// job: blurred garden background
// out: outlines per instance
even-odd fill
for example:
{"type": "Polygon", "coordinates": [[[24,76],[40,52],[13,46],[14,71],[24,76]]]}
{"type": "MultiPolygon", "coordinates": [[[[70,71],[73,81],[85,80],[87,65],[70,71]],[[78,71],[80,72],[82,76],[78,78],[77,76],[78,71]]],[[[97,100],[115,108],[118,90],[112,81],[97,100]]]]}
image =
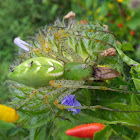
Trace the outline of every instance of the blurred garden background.
{"type": "MultiPolygon", "coordinates": [[[[47,24],[50,25],[59,17],[60,19],[70,11],[74,11],[76,14],[76,19],[80,21],[86,20],[89,21],[100,22],[109,26],[109,30],[115,34],[121,41],[126,41],[130,42],[130,48],[126,50],[124,45],[123,50],[133,59],[140,62],[140,0],[0,0],[0,84],[0,104],[6,104],[10,100],[8,97],[8,91],[3,84],[6,79],[8,79],[8,74],[10,66],[14,61],[19,49],[13,42],[14,38],[19,36],[21,39],[26,40],[35,34],[39,29],[47,24]]],[[[7,127],[3,134],[2,126],[0,126],[0,131],[1,129],[0,135],[5,139],[4,133],[6,134],[10,127],[7,127]]],[[[20,133],[24,130],[16,132],[16,130],[9,139],[13,136],[20,133]]],[[[28,133],[27,129],[24,134],[28,133]]]]}

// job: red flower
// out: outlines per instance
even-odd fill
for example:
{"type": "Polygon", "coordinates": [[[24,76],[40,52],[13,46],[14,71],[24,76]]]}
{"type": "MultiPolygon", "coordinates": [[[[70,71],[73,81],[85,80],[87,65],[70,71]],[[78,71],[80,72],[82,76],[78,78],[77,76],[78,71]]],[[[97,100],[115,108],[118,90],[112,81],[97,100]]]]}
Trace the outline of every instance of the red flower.
{"type": "Polygon", "coordinates": [[[100,131],[105,127],[105,125],[100,123],[91,123],[87,124],[83,124],[67,130],[66,133],[67,135],[81,138],[93,138],[93,137],[95,133],[95,132],[100,131]]]}
{"type": "Polygon", "coordinates": [[[82,20],[81,22],[80,20],[80,24],[86,24],[88,22],[86,20],[82,20]]]}
{"type": "Polygon", "coordinates": [[[123,28],[125,26],[121,23],[119,23],[118,26],[119,28],[123,28]]]}
{"type": "Polygon", "coordinates": [[[135,35],[135,32],[132,30],[130,30],[129,34],[130,32],[130,35],[135,35]]]}

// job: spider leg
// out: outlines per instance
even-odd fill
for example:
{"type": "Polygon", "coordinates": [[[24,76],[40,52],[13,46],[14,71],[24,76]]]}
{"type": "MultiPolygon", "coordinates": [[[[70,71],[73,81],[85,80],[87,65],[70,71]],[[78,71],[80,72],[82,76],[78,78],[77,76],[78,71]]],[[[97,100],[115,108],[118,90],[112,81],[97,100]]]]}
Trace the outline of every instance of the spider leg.
{"type": "MultiPolygon", "coordinates": [[[[59,89],[60,88],[61,89],[62,88],[61,85],[65,84],[66,85],[70,84],[70,85],[74,86],[72,85],[83,85],[84,83],[84,81],[80,81],[70,80],[59,80],[53,81],[54,80],[50,81],[49,85],[50,83],[50,85],[59,89]],[[55,83],[56,82],[58,83],[55,83]]],[[[69,95],[76,91],[78,88],[72,88],[68,89],[60,96],[52,103],[57,107],[58,104],[58,109],[59,107],[58,103],[65,97],[68,95],[69,95]]]]}
{"type": "Polygon", "coordinates": [[[45,95],[44,96],[44,102],[45,104],[50,106],[48,100],[47,101],[48,96],[52,95],[51,96],[54,94],[63,93],[63,94],[58,97],[53,103],[53,104],[57,106],[58,103],[66,96],[72,93],[77,90],[76,88],[74,89],[61,88],[57,88],[57,89],[52,91],[45,95]],[[63,92],[64,90],[65,92],[63,92]],[[66,90],[67,91],[65,91],[65,90],[66,90]]]}
{"type": "MultiPolygon", "coordinates": [[[[67,88],[58,88],[50,92],[48,92],[44,95],[43,100],[44,98],[44,103],[47,105],[49,105],[49,103],[47,99],[49,96],[53,96],[55,94],[61,93],[65,91],[67,88]]],[[[44,93],[45,93],[45,92],[44,91],[44,93]]]]}
{"type": "Polygon", "coordinates": [[[63,30],[59,30],[55,33],[55,37],[59,43],[59,45],[60,43],[63,48],[63,50],[60,50],[66,52],[68,55],[72,57],[73,61],[78,62],[84,62],[84,59],[77,53],[67,44],[66,43],[68,35],[68,33],[67,32],[63,32],[63,30]]]}
{"type": "Polygon", "coordinates": [[[18,109],[25,104],[27,102],[32,99],[35,94],[37,94],[38,91],[37,90],[33,90],[33,92],[27,97],[29,98],[27,98],[22,102],[21,103],[17,108],[16,106],[16,110],[20,110],[18,109]]]}
{"type": "MultiPolygon", "coordinates": [[[[53,110],[47,99],[49,95],[50,96],[53,96],[51,95],[57,94],[62,92],[66,90],[68,88],[57,88],[57,89],[50,92],[45,95],[44,94],[43,100],[44,98],[44,102],[47,106],[52,112],[53,113],[55,114],[55,116],[60,118],[63,119],[67,120],[71,122],[69,119],[59,115],[59,114],[53,111],[53,110]]],[[[64,93],[65,93],[66,92],[64,92],[64,93]]]]}
{"type": "Polygon", "coordinates": [[[92,89],[105,90],[118,92],[131,93],[136,94],[140,94],[139,92],[129,91],[123,90],[119,90],[110,88],[103,86],[97,86],[83,85],[85,82],[83,81],[74,81],[72,85],[71,83],[70,85],[70,81],[71,82],[74,80],[53,80],[49,82],[50,85],[58,88],[63,87],[68,88],[72,88],[73,89],[74,88],[79,89],[77,88],[88,89],[92,89]]]}
{"type": "MultiPolygon", "coordinates": [[[[66,96],[76,91],[77,89],[82,88],[89,89],[93,89],[108,90],[108,89],[107,87],[101,86],[89,86],[83,85],[84,83],[84,81],[67,80],[56,80],[54,81],[50,81],[50,85],[58,88],[63,87],[68,88],[70,89],[68,89],[60,96],[55,100],[53,104],[58,108],[61,109],[101,109],[110,111],[119,112],[131,113],[134,112],[140,112],[140,111],[123,111],[116,109],[107,108],[100,105],[92,106],[71,106],[59,104],[60,101],[66,96]]],[[[109,90],[115,91],[119,91],[120,93],[120,90],[109,89],[109,90]]],[[[121,92],[123,92],[122,90],[121,92]]]]}
{"type": "Polygon", "coordinates": [[[140,111],[124,111],[116,109],[107,108],[100,105],[92,106],[71,106],[59,104],[55,105],[60,109],[99,109],[106,110],[114,112],[118,112],[129,113],[135,113],[140,112],[140,111]]]}

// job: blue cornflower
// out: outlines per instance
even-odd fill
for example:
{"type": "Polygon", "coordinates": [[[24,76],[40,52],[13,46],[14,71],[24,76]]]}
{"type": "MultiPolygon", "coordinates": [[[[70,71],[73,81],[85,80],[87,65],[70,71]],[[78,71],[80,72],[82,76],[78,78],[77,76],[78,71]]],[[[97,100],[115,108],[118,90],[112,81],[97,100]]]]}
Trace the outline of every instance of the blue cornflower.
{"type": "MultiPolygon", "coordinates": [[[[64,97],[61,102],[61,104],[65,105],[74,106],[82,106],[76,99],[74,95],[69,95],[65,97],[64,97]]],[[[71,114],[75,115],[76,113],[80,113],[81,109],[68,109],[68,111],[73,111],[73,113],[71,114]]]]}
{"type": "Polygon", "coordinates": [[[21,37],[18,37],[14,39],[14,43],[19,47],[25,50],[25,51],[29,51],[29,49],[30,48],[26,47],[30,45],[24,41],[19,38],[21,37]]]}

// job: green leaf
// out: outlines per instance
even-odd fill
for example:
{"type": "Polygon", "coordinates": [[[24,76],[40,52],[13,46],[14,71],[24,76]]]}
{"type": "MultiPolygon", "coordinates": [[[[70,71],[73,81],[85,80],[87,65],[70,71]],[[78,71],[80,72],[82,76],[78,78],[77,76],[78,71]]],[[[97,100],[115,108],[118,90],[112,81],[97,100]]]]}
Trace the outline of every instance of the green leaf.
{"type": "Polygon", "coordinates": [[[111,135],[113,130],[112,129],[108,124],[103,130],[96,132],[93,138],[95,139],[93,140],[108,140],[111,135]]]}
{"type": "Polygon", "coordinates": [[[116,48],[121,58],[126,64],[130,66],[134,64],[138,65],[136,66],[134,66],[135,71],[138,73],[140,73],[140,64],[127,56],[127,55],[124,54],[122,50],[120,50],[117,46],[116,48]]]}
{"type": "Polygon", "coordinates": [[[53,7],[52,7],[50,12],[51,16],[55,16],[54,15],[56,12],[58,8],[58,5],[56,4],[54,4],[53,7]]]}
{"type": "Polygon", "coordinates": [[[50,121],[50,119],[52,120],[52,119],[54,119],[55,116],[54,115],[53,113],[49,112],[43,115],[40,116],[33,116],[31,117],[30,124],[27,124],[27,126],[25,126],[26,128],[36,128],[36,127],[39,127],[47,123],[48,121],[50,121]],[[51,118],[50,118],[51,117],[51,118]]]}
{"type": "MultiPolygon", "coordinates": [[[[140,122],[139,116],[140,114],[139,112],[133,113],[117,112],[113,112],[111,113],[106,111],[105,113],[104,111],[104,116],[109,122],[109,120],[112,121],[116,121],[116,123],[124,124],[130,126],[135,126],[139,127],[140,127],[140,126],[139,126],[140,122]]],[[[127,111],[139,111],[140,109],[140,103],[139,105],[137,95],[133,94],[130,97],[130,101],[129,99],[127,103],[113,103],[108,106],[110,108],[114,108],[115,110],[117,106],[117,109],[127,111]]]]}
{"type": "Polygon", "coordinates": [[[17,132],[23,131],[22,128],[18,127],[10,129],[7,133],[7,136],[10,137],[15,135],[19,133],[17,132]]]}
{"type": "Polygon", "coordinates": [[[37,140],[45,140],[46,138],[45,139],[46,135],[46,126],[45,125],[41,127],[36,129],[35,138],[37,140]]]}
{"type": "Polygon", "coordinates": [[[14,125],[16,124],[9,123],[3,122],[5,121],[0,120],[0,131],[8,130],[16,126],[14,125]]]}
{"type": "Polygon", "coordinates": [[[136,88],[138,91],[139,93],[140,91],[140,79],[136,78],[132,77],[134,78],[132,78],[136,88]]]}
{"type": "Polygon", "coordinates": [[[129,42],[125,42],[122,44],[121,45],[122,50],[127,51],[134,51],[134,49],[132,45],[133,44],[127,43],[129,42]]]}

